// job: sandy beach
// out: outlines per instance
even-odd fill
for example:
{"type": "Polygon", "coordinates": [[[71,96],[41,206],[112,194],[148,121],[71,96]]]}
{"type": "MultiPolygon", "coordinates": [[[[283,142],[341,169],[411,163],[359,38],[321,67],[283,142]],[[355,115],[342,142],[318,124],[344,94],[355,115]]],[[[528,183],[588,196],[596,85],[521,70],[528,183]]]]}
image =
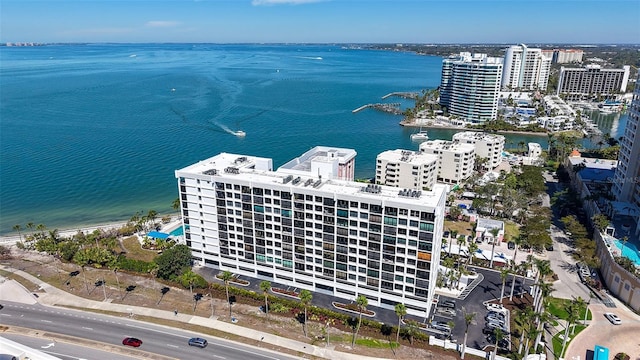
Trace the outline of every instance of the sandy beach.
{"type": "MultiPolygon", "coordinates": [[[[58,234],[62,237],[70,237],[81,231],[86,234],[90,233],[96,230],[101,230],[118,229],[126,225],[128,221],[121,221],[117,222],[113,222],[73,227],[62,229],[58,229],[58,234]]],[[[22,229],[20,236],[16,233],[0,236],[0,245],[8,245],[16,243],[17,241],[24,240],[25,235],[30,234],[32,231],[22,229]]],[[[161,225],[163,230],[176,227],[180,220],[179,216],[173,215],[168,223],[162,223],[161,225]]]]}

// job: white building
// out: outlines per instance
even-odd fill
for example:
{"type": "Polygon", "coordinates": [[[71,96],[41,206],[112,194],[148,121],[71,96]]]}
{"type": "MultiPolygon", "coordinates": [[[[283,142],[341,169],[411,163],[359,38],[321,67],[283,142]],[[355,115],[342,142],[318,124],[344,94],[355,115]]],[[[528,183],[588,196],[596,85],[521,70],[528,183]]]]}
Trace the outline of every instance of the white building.
{"type": "MultiPolygon", "coordinates": [[[[618,201],[633,204],[636,208],[640,208],[640,74],[633,94],[633,99],[629,108],[629,114],[624,134],[620,142],[619,160],[613,181],[612,191],[618,201]]],[[[640,221],[640,215],[637,220],[640,221]]]]}
{"type": "Polygon", "coordinates": [[[543,97],[543,104],[546,112],[552,116],[561,115],[575,117],[576,113],[574,109],[558,96],[556,95],[548,95],[543,97]]]}
{"type": "Polygon", "coordinates": [[[501,135],[491,134],[482,132],[470,131],[461,132],[455,133],[452,140],[462,143],[471,144],[475,146],[475,155],[481,158],[486,158],[487,160],[484,167],[487,171],[495,168],[502,162],[502,153],[504,149],[505,137],[501,135]]]}
{"type": "Polygon", "coordinates": [[[571,130],[574,128],[574,118],[566,116],[555,116],[553,117],[538,117],[537,119],[539,126],[543,127],[551,132],[555,132],[571,130]]]}
{"type": "Polygon", "coordinates": [[[546,90],[551,67],[552,57],[547,53],[538,48],[528,48],[525,44],[511,46],[506,49],[501,85],[502,89],[536,90],[546,90]]]}
{"type": "Polygon", "coordinates": [[[438,156],[424,153],[405,150],[391,150],[380,153],[377,157],[376,164],[376,172],[375,183],[379,184],[408,189],[421,190],[431,189],[436,184],[438,169],[438,156]]]}
{"type": "Polygon", "coordinates": [[[528,149],[527,156],[522,157],[522,165],[543,165],[543,159],[541,158],[542,152],[542,148],[539,143],[529,142],[528,145],[528,149]]]}
{"type": "Polygon", "coordinates": [[[317,146],[304,153],[299,157],[293,159],[280,167],[278,171],[294,175],[307,175],[310,173],[326,179],[336,179],[353,181],[355,172],[355,158],[357,154],[355,150],[349,149],[317,146]]]}
{"type": "Polygon", "coordinates": [[[584,52],[583,50],[575,49],[555,49],[554,52],[554,63],[581,63],[583,58],[584,52]]]}
{"type": "Polygon", "coordinates": [[[605,96],[616,95],[620,93],[625,93],[630,72],[630,66],[626,65],[621,69],[605,69],[598,65],[587,65],[586,67],[580,68],[569,68],[561,67],[560,72],[557,94],[564,94],[568,97],[574,99],[598,95],[605,96]]]}
{"type": "Polygon", "coordinates": [[[433,154],[438,156],[438,182],[449,183],[449,184],[458,183],[472,175],[474,170],[475,160],[475,149],[474,145],[442,140],[432,140],[421,143],[419,146],[421,152],[428,154],[433,154]]]}
{"type": "Polygon", "coordinates": [[[477,123],[496,118],[497,114],[498,95],[500,87],[500,80],[502,76],[502,58],[487,57],[486,54],[471,54],[466,51],[457,56],[448,58],[443,60],[440,90],[440,104],[446,108],[449,114],[469,122],[477,123]]]}
{"type": "MultiPolygon", "coordinates": [[[[431,191],[416,191],[336,179],[336,175],[320,176],[314,172],[312,164],[296,163],[296,169],[289,167],[272,171],[272,159],[225,153],[219,154],[176,171],[186,242],[199,265],[232,272],[239,275],[268,280],[278,284],[327,294],[350,301],[361,295],[366,296],[370,305],[391,309],[398,303],[406,304],[409,314],[422,317],[429,315],[435,290],[437,271],[439,265],[445,203],[448,185],[435,185],[431,191]]],[[[337,153],[350,154],[348,149],[335,149],[337,153]]]]}

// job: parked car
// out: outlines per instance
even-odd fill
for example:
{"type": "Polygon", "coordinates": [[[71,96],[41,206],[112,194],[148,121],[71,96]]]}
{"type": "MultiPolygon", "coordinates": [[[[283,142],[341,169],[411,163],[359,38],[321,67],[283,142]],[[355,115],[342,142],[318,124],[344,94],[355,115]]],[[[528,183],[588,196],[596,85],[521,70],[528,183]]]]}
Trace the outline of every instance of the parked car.
{"type": "Polygon", "coordinates": [[[447,324],[443,322],[433,321],[431,324],[432,328],[446,333],[450,333],[451,331],[451,329],[448,324],[447,324]]]}
{"type": "Polygon", "coordinates": [[[487,310],[492,311],[504,313],[506,310],[501,304],[488,303],[486,306],[487,310]]]}
{"type": "Polygon", "coordinates": [[[505,318],[504,314],[493,312],[491,312],[485,316],[485,320],[489,321],[493,321],[491,320],[497,321],[503,323],[505,322],[505,318]]]}
{"type": "MultiPolygon", "coordinates": [[[[498,342],[498,348],[503,349],[509,349],[509,344],[510,346],[508,339],[504,338],[498,342]]],[[[496,337],[494,332],[488,334],[486,339],[489,344],[495,345],[496,341],[496,337]]]]}
{"type": "Polygon", "coordinates": [[[496,329],[500,329],[505,332],[507,331],[506,326],[497,322],[488,321],[484,328],[496,329]]]}
{"type": "Polygon", "coordinates": [[[188,345],[190,346],[194,346],[198,347],[203,348],[207,347],[208,343],[209,342],[205,339],[196,337],[197,338],[190,338],[188,341],[188,345]]]}
{"type": "Polygon", "coordinates": [[[438,304],[438,306],[442,307],[455,309],[456,308],[456,304],[454,301],[450,300],[443,300],[445,301],[440,301],[438,304]]]}
{"type": "Polygon", "coordinates": [[[126,346],[139,347],[142,345],[142,341],[139,339],[132,337],[127,337],[123,339],[122,344],[126,346]]]}
{"type": "Polygon", "coordinates": [[[508,249],[510,250],[514,250],[515,248],[515,242],[511,241],[509,241],[507,245],[508,245],[508,249]]]}
{"type": "Polygon", "coordinates": [[[620,318],[615,314],[613,313],[608,312],[604,314],[605,318],[607,318],[612,324],[616,325],[620,325],[622,322],[620,318]]]}
{"type": "Polygon", "coordinates": [[[503,327],[505,326],[505,321],[506,320],[495,317],[487,317],[484,319],[488,322],[486,323],[496,323],[503,327]]]}

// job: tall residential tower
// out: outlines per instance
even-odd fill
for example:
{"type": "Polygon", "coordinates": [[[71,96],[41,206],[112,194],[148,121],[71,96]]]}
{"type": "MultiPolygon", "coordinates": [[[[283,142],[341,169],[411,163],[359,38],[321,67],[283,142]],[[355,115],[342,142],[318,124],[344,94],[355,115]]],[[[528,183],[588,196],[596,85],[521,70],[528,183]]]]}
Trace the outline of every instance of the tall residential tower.
{"type": "Polygon", "coordinates": [[[499,92],[503,66],[503,58],[488,57],[484,54],[471,54],[466,51],[457,56],[451,57],[443,60],[440,90],[440,104],[447,108],[448,113],[466,121],[477,123],[482,122],[496,118],[499,92]]]}
{"type": "Polygon", "coordinates": [[[405,303],[409,314],[425,317],[430,313],[435,289],[440,255],[447,185],[434,185],[430,192],[341,180],[335,170],[356,151],[347,149],[317,147],[276,170],[272,171],[272,159],[251,156],[223,153],[176,171],[186,240],[195,260],[201,265],[279,284],[326,294],[351,301],[360,295],[366,296],[371,305],[392,309],[398,303],[405,303]],[[331,163],[337,166],[315,166],[312,162],[331,163]]]}
{"type": "Polygon", "coordinates": [[[507,47],[504,60],[504,66],[501,83],[502,89],[525,90],[546,90],[548,82],[552,60],[552,55],[538,48],[528,48],[525,44],[507,47]]]}

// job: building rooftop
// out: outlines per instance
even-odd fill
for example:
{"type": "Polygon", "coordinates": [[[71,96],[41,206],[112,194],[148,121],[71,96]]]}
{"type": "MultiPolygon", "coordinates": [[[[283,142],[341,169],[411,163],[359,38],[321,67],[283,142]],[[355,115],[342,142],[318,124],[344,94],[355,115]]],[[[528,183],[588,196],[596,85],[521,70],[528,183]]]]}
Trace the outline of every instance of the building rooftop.
{"type": "Polygon", "coordinates": [[[417,165],[421,165],[426,163],[437,162],[439,158],[435,155],[407,150],[396,149],[398,150],[391,150],[385,151],[379,154],[377,158],[383,159],[390,162],[404,162],[410,164],[417,165]]]}
{"type": "Polygon", "coordinates": [[[272,171],[272,159],[234,154],[223,153],[175,171],[175,177],[193,177],[207,181],[214,181],[214,176],[218,179],[232,179],[250,184],[254,183],[271,184],[275,187],[290,188],[291,192],[299,191],[303,193],[307,190],[320,190],[324,192],[346,195],[352,195],[359,198],[386,199],[412,204],[418,204],[431,208],[435,208],[449,189],[448,185],[436,184],[431,191],[417,191],[382,185],[376,185],[352,181],[333,179],[315,175],[311,173],[296,175],[284,170],[272,171]]]}
{"type": "Polygon", "coordinates": [[[504,141],[505,137],[501,135],[493,134],[488,133],[480,131],[465,131],[461,132],[453,134],[453,140],[471,140],[475,141],[479,140],[490,141],[504,141]]]}
{"type": "Polygon", "coordinates": [[[495,229],[503,230],[504,228],[504,222],[499,220],[495,220],[486,218],[478,218],[476,228],[479,229],[477,228],[488,229],[486,230],[497,228],[495,229]]]}
{"type": "Polygon", "coordinates": [[[474,145],[465,143],[461,143],[456,141],[449,141],[436,139],[423,142],[419,145],[421,152],[424,148],[429,149],[444,150],[454,152],[462,152],[466,153],[475,151],[474,145]]]}
{"type": "Polygon", "coordinates": [[[593,158],[588,158],[577,156],[572,156],[568,158],[568,159],[573,166],[580,165],[584,165],[586,169],[595,169],[614,170],[617,166],[617,160],[612,160],[593,158]]]}

